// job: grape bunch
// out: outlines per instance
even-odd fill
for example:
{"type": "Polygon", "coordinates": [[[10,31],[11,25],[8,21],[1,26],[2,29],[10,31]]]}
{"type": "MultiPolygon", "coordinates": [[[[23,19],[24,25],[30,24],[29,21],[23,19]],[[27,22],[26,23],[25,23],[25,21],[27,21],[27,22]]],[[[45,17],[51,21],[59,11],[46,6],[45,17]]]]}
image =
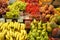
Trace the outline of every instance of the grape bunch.
{"type": "Polygon", "coordinates": [[[20,1],[18,1],[14,3],[13,4],[8,6],[9,10],[10,11],[6,12],[6,17],[9,18],[18,18],[20,14],[20,10],[25,10],[26,4],[27,3],[20,1]]]}
{"type": "Polygon", "coordinates": [[[8,2],[7,4],[6,0],[0,0],[0,14],[6,14],[6,13],[8,10],[7,5],[8,7],[8,2]]]}

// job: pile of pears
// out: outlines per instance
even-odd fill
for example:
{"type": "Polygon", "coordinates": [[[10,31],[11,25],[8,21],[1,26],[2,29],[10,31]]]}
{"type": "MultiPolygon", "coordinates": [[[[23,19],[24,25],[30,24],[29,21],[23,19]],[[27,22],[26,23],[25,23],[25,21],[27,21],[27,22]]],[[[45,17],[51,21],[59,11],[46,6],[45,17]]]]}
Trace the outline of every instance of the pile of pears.
{"type": "Polygon", "coordinates": [[[49,22],[45,23],[44,23],[41,21],[37,21],[34,19],[31,24],[31,29],[28,35],[28,40],[49,40],[48,33],[50,33],[52,31],[52,27],[51,27],[49,22]]]}

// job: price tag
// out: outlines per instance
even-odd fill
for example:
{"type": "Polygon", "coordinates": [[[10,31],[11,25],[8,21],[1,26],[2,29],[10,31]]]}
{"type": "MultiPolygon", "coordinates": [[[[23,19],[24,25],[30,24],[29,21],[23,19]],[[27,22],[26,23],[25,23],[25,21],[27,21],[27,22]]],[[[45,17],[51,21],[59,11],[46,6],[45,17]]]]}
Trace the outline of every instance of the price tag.
{"type": "Polygon", "coordinates": [[[6,19],[6,22],[11,22],[13,20],[11,19],[6,19]]]}
{"type": "Polygon", "coordinates": [[[11,4],[15,2],[17,0],[9,0],[9,4],[11,4]]]}
{"type": "Polygon", "coordinates": [[[29,16],[25,16],[25,19],[29,19],[29,16]]]}
{"type": "Polygon", "coordinates": [[[4,18],[0,18],[0,22],[5,22],[5,19],[4,18]]]}
{"type": "Polygon", "coordinates": [[[18,22],[23,22],[24,16],[20,16],[18,20],[18,22]]]}

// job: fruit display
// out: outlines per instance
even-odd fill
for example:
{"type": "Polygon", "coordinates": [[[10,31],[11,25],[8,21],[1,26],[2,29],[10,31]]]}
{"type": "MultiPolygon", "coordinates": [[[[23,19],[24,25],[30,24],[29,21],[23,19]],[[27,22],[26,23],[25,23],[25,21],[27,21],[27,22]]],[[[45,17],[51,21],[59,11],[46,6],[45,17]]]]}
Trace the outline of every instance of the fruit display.
{"type": "Polygon", "coordinates": [[[0,21],[2,21],[2,17],[4,22],[0,22],[0,40],[60,40],[60,7],[56,8],[54,8],[56,7],[52,5],[52,1],[55,1],[53,0],[0,0],[0,16],[1,14],[0,19],[1,17],[0,21]],[[19,23],[22,22],[24,23],[19,23]]]}
{"type": "Polygon", "coordinates": [[[36,40],[53,40],[53,39],[56,40],[55,38],[57,38],[59,40],[58,38],[60,37],[60,24],[59,23],[56,23],[57,21],[59,21],[60,18],[60,16],[57,16],[57,14],[53,16],[55,16],[55,18],[53,17],[52,17],[50,22],[43,23],[42,21],[36,21],[35,19],[32,21],[30,28],[31,29],[30,32],[28,33],[28,38],[29,40],[35,40],[36,39],[36,40]],[[49,38],[49,34],[51,36],[51,38],[49,38]],[[57,18],[55,19],[55,18],[57,18]]]}
{"type": "Polygon", "coordinates": [[[24,23],[12,22],[5,22],[7,23],[0,22],[0,40],[26,40],[27,36],[27,34],[25,30],[25,24],[24,23]]]}
{"type": "Polygon", "coordinates": [[[39,15],[40,15],[39,12],[39,6],[36,2],[36,4],[32,3],[28,3],[26,7],[26,12],[30,14],[31,16],[36,17],[39,15]]]}
{"type": "Polygon", "coordinates": [[[40,9],[41,21],[42,19],[44,23],[45,22],[49,21],[50,17],[56,14],[56,11],[53,5],[49,5],[47,4],[42,7],[40,9]]]}
{"type": "Polygon", "coordinates": [[[52,29],[49,22],[45,23],[44,23],[41,21],[37,22],[39,21],[34,20],[31,24],[31,29],[28,35],[28,39],[31,40],[36,40],[34,39],[39,40],[49,40],[48,33],[49,32],[53,31],[52,30],[52,29]]]}
{"type": "Polygon", "coordinates": [[[20,15],[20,10],[25,10],[26,4],[25,2],[19,1],[20,2],[16,2],[11,5],[8,6],[9,10],[10,11],[6,12],[6,17],[9,18],[18,18],[20,15]]]}
{"type": "Polygon", "coordinates": [[[6,14],[6,13],[8,10],[7,5],[8,7],[8,2],[7,4],[6,0],[0,0],[0,14],[6,14]]]}
{"type": "Polygon", "coordinates": [[[50,16],[50,20],[51,26],[55,28],[54,25],[58,27],[60,26],[60,15],[57,14],[55,15],[51,17],[50,16]]]}
{"type": "Polygon", "coordinates": [[[60,8],[56,8],[57,14],[59,14],[60,16],[60,8]]]}

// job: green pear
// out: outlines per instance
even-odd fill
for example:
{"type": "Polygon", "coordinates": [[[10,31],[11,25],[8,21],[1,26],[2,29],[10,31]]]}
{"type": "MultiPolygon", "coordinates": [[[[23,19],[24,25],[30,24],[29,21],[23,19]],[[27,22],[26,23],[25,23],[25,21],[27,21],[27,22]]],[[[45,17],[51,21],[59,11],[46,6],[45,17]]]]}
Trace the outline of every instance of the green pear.
{"type": "Polygon", "coordinates": [[[41,35],[45,35],[46,32],[42,31],[41,35]]]}
{"type": "Polygon", "coordinates": [[[52,27],[51,27],[49,22],[47,22],[47,31],[50,32],[52,31],[52,27]]]}
{"type": "Polygon", "coordinates": [[[44,38],[44,40],[48,40],[49,38],[48,37],[48,33],[46,31],[44,38]]]}
{"type": "Polygon", "coordinates": [[[36,18],[35,20],[34,18],[33,23],[37,23],[36,18]]]}
{"type": "Polygon", "coordinates": [[[43,36],[39,36],[42,38],[39,40],[44,40],[43,36]]]}
{"type": "Polygon", "coordinates": [[[31,24],[32,27],[34,25],[32,21],[31,24]]]}
{"type": "Polygon", "coordinates": [[[32,32],[37,32],[37,29],[33,29],[32,32]]]}
{"type": "Polygon", "coordinates": [[[41,33],[41,30],[37,30],[38,33],[41,33]]]}
{"type": "Polygon", "coordinates": [[[36,32],[32,32],[32,36],[34,36],[35,38],[36,32]]]}
{"type": "Polygon", "coordinates": [[[33,25],[32,24],[31,29],[35,29],[35,26],[33,25]]]}
{"type": "Polygon", "coordinates": [[[36,40],[40,40],[41,38],[40,37],[36,37],[36,40]]]}
{"type": "Polygon", "coordinates": [[[39,33],[36,32],[36,33],[35,37],[39,37],[39,33]]]}
{"type": "Polygon", "coordinates": [[[43,29],[46,29],[46,24],[44,23],[43,25],[42,23],[43,29]]]}
{"type": "Polygon", "coordinates": [[[34,38],[30,38],[32,39],[28,39],[31,40],[36,40],[34,38]]]}
{"type": "Polygon", "coordinates": [[[35,39],[32,35],[29,40],[35,40],[35,39]]]}
{"type": "Polygon", "coordinates": [[[38,24],[38,29],[42,29],[42,28],[41,25],[42,27],[42,22],[40,21],[38,24]]]}

